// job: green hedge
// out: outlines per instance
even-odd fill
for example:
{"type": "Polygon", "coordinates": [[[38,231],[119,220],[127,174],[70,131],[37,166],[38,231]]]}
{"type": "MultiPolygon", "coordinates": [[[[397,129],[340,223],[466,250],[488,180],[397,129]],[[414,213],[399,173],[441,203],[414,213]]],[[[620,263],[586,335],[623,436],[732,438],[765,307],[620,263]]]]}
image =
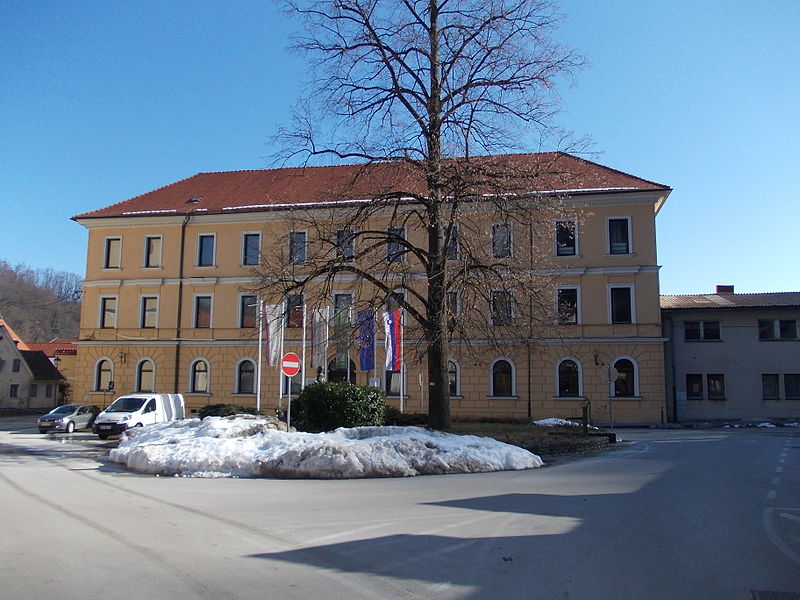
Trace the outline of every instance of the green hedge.
{"type": "Polygon", "coordinates": [[[223,404],[217,404],[205,405],[198,410],[198,416],[202,419],[208,416],[229,416],[239,414],[258,414],[258,411],[253,407],[246,407],[234,404],[223,404]]]}
{"type": "Polygon", "coordinates": [[[352,427],[384,424],[387,407],[384,392],[374,387],[352,385],[347,382],[318,382],[305,387],[297,399],[292,404],[292,425],[300,430],[312,432],[330,431],[339,427],[352,427]]]}

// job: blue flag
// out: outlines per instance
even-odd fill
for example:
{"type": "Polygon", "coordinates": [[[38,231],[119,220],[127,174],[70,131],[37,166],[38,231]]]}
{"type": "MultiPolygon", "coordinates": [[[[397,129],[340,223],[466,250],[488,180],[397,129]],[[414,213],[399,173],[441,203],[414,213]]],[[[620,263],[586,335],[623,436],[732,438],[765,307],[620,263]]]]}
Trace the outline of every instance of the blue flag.
{"type": "Polygon", "coordinates": [[[374,310],[369,309],[358,312],[359,340],[360,338],[359,351],[360,370],[365,371],[372,371],[375,367],[375,314],[374,310]]]}

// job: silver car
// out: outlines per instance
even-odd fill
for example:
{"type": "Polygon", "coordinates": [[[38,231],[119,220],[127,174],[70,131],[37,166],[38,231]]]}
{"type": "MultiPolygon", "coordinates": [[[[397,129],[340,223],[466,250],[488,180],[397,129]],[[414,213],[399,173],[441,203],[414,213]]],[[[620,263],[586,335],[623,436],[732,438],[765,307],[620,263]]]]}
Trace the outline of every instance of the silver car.
{"type": "Polygon", "coordinates": [[[91,427],[96,417],[100,410],[97,406],[69,404],[60,406],[54,409],[49,413],[39,418],[37,424],[40,433],[46,433],[53,430],[71,433],[77,429],[87,428],[91,427]]]}

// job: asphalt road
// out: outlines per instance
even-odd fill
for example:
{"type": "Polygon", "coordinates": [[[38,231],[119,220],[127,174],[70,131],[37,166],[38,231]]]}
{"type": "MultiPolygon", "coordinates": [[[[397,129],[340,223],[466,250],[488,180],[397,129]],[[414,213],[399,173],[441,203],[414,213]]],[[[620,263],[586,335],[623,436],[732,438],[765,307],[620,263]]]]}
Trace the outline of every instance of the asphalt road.
{"type": "Polygon", "coordinates": [[[620,448],[598,456],[567,460],[533,471],[398,479],[327,481],[163,478],[131,474],[104,459],[113,442],[100,442],[89,433],[39,435],[30,419],[0,419],[0,599],[47,598],[257,599],[466,598],[553,599],[718,599],[795,600],[800,592],[800,429],[696,430],[625,430],[620,448]]]}

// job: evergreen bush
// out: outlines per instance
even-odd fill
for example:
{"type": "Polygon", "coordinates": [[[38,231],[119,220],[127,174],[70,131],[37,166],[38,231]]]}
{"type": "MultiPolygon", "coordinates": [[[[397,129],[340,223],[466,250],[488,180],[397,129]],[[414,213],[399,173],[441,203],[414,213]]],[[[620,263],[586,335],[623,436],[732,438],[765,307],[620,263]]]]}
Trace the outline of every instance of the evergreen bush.
{"type": "Polygon", "coordinates": [[[208,416],[230,416],[238,414],[258,414],[258,411],[253,407],[248,407],[232,404],[221,403],[219,404],[212,404],[201,407],[198,411],[198,416],[202,419],[208,416]]]}
{"type": "Polygon", "coordinates": [[[387,407],[384,392],[374,387],[353,385],[347,382],[318,382],[305,387],[297,399],[292,405],[292,423],[297,429],[312,432],[328,431],[341,427],[376,426],[384,424],[387,407]]]}

